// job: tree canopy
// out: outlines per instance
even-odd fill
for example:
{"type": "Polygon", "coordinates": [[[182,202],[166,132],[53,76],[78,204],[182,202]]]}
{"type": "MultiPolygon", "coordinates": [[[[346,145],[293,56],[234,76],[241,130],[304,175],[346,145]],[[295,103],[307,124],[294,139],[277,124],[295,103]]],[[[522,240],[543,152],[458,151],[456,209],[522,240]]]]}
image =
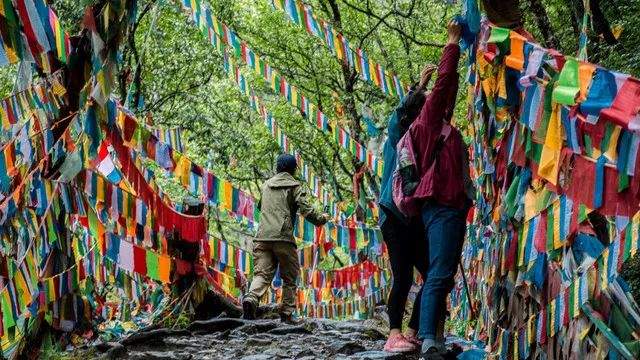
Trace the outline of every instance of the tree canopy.
{"type": "MultiPolygon", "coordinates": [[[[186,130],[188,153],[192,158],[242,187],[257,193],[259,184],[271,173],[275,157],[281,150],[259,118],[224,71],[222,56],[211,47],[173,0],[141,0],[133,32],[122,44],[118,90],[116,95],[141,117],[161,127],[180,127],[186,130]]],[[[214,0],[209,2],[217,16],[303,92],[331,119],[375,150],[381,142],[378,133],[386,127],[386,118],[399,99],[385,95],[377,88],[365,82],[333,55],[322,42],[288,20],[283,12],[274,8],[270,0],[251,1],[214,0]]],[[[451,17],[460,12],[460,7],[441,0],[383,1],[320,0],[307,2],[319,17],[329,22],[355,46],[364,49],[370,57],[398,75],[408,85],[416,81],[423,66],[428,63],[436,63],[445,41],[445,26],[451,17]]],[[[353,160],[317,129],[305,122],[300,113],[270,91],[262,80],[245,70],[259,96],[264,99],[291,142],[339,200],[352,200],[352,181],[355,171],[353,160]]],[[[632,22],[640,9],[639,1],[610,1],[602,4],[592,0],[593,28],[589,33],[589,60],[610,68],[636,75],[640,74],[638,54],[638,30],[632,22]]],[[[568,54],[577,53],[583,10],[580,0],[520,1],[526,21],[525,27],[544,44],[568,54]]],[[[52,3],[68,33],[79,31],[84,9],[91,1],[60,0],[52,3]]],[[[13,88],[17,71],[15,67],[2,70],[1,93],[6,96],[13,88]]],[[[458,101],[456,120],[466,126],[464,86],[458,101]]]]}

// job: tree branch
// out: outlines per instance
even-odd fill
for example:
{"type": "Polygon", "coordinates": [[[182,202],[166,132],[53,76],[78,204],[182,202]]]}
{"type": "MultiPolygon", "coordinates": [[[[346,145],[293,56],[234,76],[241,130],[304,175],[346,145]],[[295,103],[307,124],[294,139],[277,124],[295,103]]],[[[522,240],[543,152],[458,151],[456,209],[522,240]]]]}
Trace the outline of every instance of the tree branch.
{"type": "MultiPolygon", "coordinates": [[[[364,9],[355,5],[350,2],[346,0],[342,0],[343,3],[354,10],[355,10],[380,21],[388,28],[397,32],[414,43],[421,46],[426,46],[439,48],[443,48],[444,44],[432,42],[427,42],[419,40],[413,36],[408,34],[402,29],[398,27],[387,22],[386,19],[376,14],[369,8],[364,9]]],[[[394,10],[394,14],[402,16],[402,14],[394,10]]]]}

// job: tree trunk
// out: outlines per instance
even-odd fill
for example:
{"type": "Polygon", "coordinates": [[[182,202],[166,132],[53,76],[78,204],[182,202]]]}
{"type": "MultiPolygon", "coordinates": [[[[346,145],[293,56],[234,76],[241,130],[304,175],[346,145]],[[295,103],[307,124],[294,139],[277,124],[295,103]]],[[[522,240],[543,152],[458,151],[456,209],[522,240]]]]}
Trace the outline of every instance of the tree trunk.
{"type": "MultiPolygon", "coordinates": [[[[357,74],[355,70],[351,68],[346,61],[342,61],[342,71],[345,84],[344,93],[345,91],[345,109],[350,121],[350,133],[354,140],[362,144],[363,140],[361,130],[361,117],[357,110],[354,92],[354,88],[357,81],[357,74]]],[[[342,32],[341,21],[341,14],[338,6],[335,0],[327,0],[331,9],[333,24],[338,31],[342,32]]],[[[377,182],[374,176],[367,172],[367,178],[376,192],[375,196],[379,196],[377,182]]],[[[354,158],[353,165],[357,173],[361,167],[365,165],[354,158]]],[[[362,187],[361,191],[365,191],[363,182],[360,184],[353,184],[362,187]]],[[[353,199],[357,202],[359,199],[353,199]]]]}
{"type": "Polygon", "coordinates": [[[581,24],[582,20],[583,12],[582,0],[564,0],[565,5],[571,9],[571,24],[574,35],[576,38],[579,36],[581,29],[581,24]]]}
{"type": "Polygon", "coordinates": [[[595,32],[599,35],[602,35],[606,43],[610,45],[614,45],[618,43],[618,41],[611,30],[611,27],[609,22],[606,18],[600,6],[599,0],[590,0],[590,4],[593,22],[595,32]]]}
{"type": "Polygon", "coordinates": [[[520,9],[520,0],[482,0],[483,6],[484,9],[490,22],[500,27],[513,28],[521,26],[523,21],[522,17],[522,13],[520,9]]]}
{"type": "Polygon", "coordinates": [[[541,0],[528,0],[531,12],[535,19],[544,39],[544,45],[549,48],[557,49],[559,46],[557,39],[554,34],[548,15],[543,5],[541,0]]]}

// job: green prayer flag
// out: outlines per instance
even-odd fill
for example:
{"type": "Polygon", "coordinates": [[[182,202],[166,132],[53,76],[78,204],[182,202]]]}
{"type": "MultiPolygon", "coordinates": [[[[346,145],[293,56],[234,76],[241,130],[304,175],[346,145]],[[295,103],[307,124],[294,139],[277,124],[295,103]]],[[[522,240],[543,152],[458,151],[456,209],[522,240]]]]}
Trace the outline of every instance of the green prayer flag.
{"type": "Polygon", "coordinates": [[[0,299],[2,299],[1,303],[3,327],[5,330],[15,326],[15,321],[11,307],[11,300],[9,297],[9,293],[5,288],[5,291],[1,294],[0,299]]]}
{"type": "Polygon", "coordinates": [[[563,67],[558,80],[557,85],[553,91],[553,101],[565,105],[575,105],[575,99],[580,89],[579,80],[579,66],[578,61],[574,58],[568,58],[563,67]]]}
{"type": "Polygon", "coordinates": [[[70,271],[71,286],[71,290],[74,291],[78,289],[79,287],[79,277],[78,266],[74,266],[70,271]]]}
{"type": "Polygon", "coordinates": [[[585,154],[590,157],[593,157],[593,147],[591,138],[588,134],[584,134],[584,144],[585,154]]]}
{"type": "Polygon", "coordinates": [[[554,217],[553,208],[551,207],[547,213],[547,225],[546,223],[547,229],[546,227],[547,232],[546,247],[547,251],[550,251],[554,249],[554,217]]]}
{"type": "Polygon", "coordinates": [[[610,141],[614,131],[616,125],[612,123],[607,123],[605,126],[605,133],[600,145],[600,148],[603,154],[606,152],[609,146],[610,141]]]}
{"type": "Polygon", "coordinates": [[[505,197],[506,211],[509,217],[513,217],[518,207],[515,200],[517,193],[519,185],[520,179],[520,173],[516,176],[515,176],[507,192],[505,197]]]}
{"type": "Polygon", "coordinates": [[[569,319],[571,320],[576,316],[575,309],[575,282],[572,282],[569,288],[569,292],[568,301],[569,299],[568,307],[569,319]]]}
{"type": "Polygon", "coordinates": [[[623,173],[619,173],[618,180],[618,192],[621,192],[625,190],[629,187],[629,177],[627,174],[623,173]]]}
{"type": "Polygon", "coordinates": [[[53,244],[56,243],[58,239],[57,232],[54,226],[52,217],[50,212],[47,216],[46,222],[47,226],[47,231],[49,242],[49,244],[53,244]]]}
{"type": "Polygon", "coordinates": [[[579,209],[578,218],[578,222],[579,224],[583,222],[587,219],[588,213],[588,211],[585,205],[584,204],[580,204],[579,209]]]}
{"type": "Polygon", "coordinates": [[[91,235],[94,239],[98,239],[98,220],[96,215],[93,210],[91,210],[87,212],[88,218],[89,228],[91,235]]]}
{"type": "Polygon", "coordinates": [[[150,251],[146,251],[147,274],[148,277],[154,280],[160,281],[158,271],[158,257],[154,252],[150,251]]]}
{"type": "Polygon", "coordinates": [[[625,262],[631,256],[632,236],[633,229],[632,222],[629,222],[629,223],[626,228],[625,235],[625,248],[623,253],[623,257],[622,261],[625,262]]]}
{"type": "Polygon", "coordinates": [[[555,79],[548,83],[544,90],[544,98],[543,113],[540,122],[539,126],[535,130],[535,138],[540,139],[545,139],[550,121],[552,116],[554,107],[553,100],[553,96],[552,96],[555,83],[555,79]]]}
{"type": "Polygon", "coordinates": [[[491,29],[491,33],[489,39],[486,41],[489,43],[495,43],[497,44],[505,42],[510,36],[510,29],[506,28],[496,27],[492,27],[491,29]]]}

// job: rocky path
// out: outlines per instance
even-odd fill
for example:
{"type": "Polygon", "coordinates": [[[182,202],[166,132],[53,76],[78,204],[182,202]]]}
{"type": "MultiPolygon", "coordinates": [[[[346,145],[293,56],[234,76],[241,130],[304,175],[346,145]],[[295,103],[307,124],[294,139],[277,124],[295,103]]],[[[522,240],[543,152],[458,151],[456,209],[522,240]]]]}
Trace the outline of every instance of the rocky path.
{"type": "Polygon", "coordinates": [[[94,355],[104,358],[118,359],[225,359],[259,360],[276,359],[376,359],[417,359],[417,354],[409,355],[388,354],[382,351],[386,335],[380,330],[375,320],[359,321],[306,320],[299,326],[286,325],[277,320],[263,320],[249,321],[231,318],[217,318],[212,320],[194,322],[185,330],[177,330],[159,329],[135,334],[117,343],[99,344],[94,355]]]}

